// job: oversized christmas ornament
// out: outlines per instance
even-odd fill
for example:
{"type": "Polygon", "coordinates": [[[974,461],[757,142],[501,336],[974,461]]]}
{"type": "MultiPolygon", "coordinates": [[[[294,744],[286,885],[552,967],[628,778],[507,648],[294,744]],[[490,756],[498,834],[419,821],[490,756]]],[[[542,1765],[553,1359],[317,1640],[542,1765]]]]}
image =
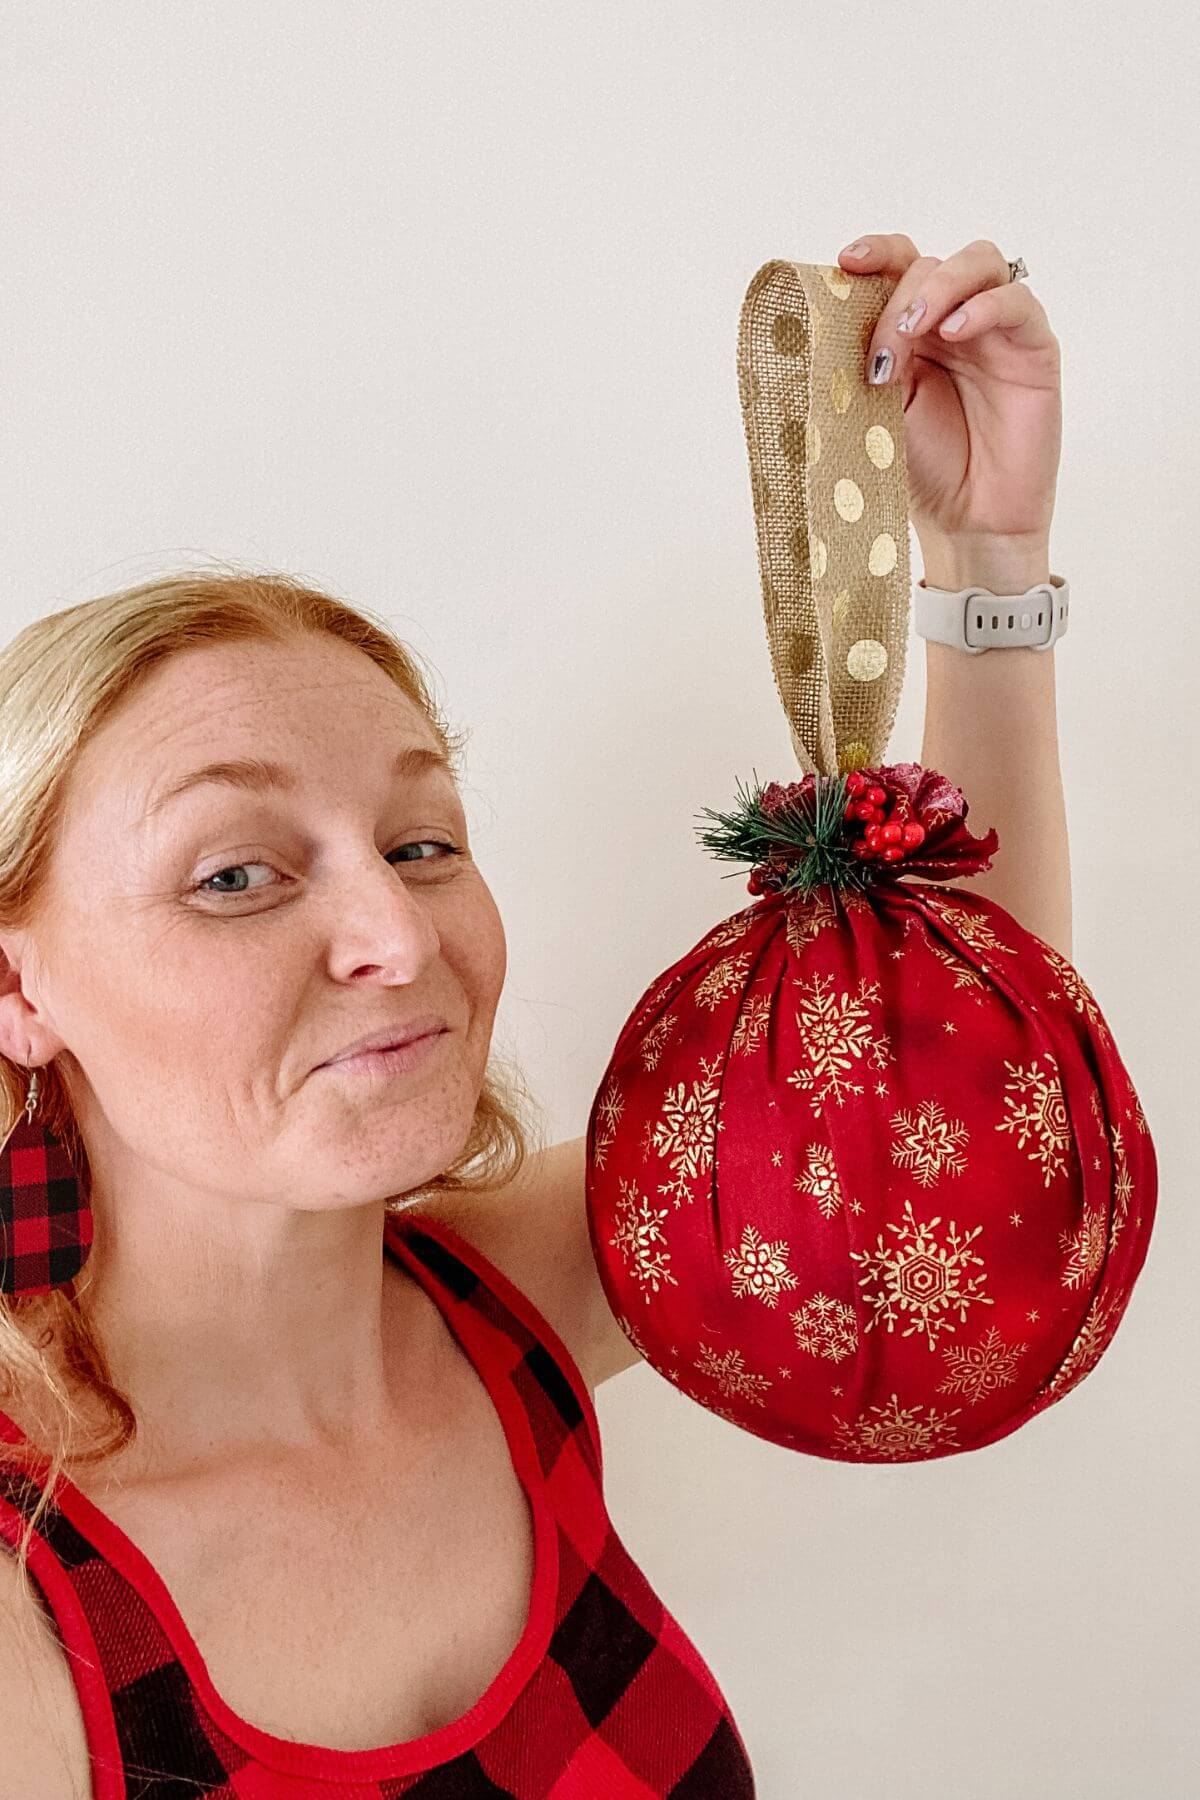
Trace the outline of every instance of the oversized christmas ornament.
{"type": "Polygon", "coordinates": [[[1079,1385],[1111,1343],[1146,1255],[1156,1209],[1157,1162],[1145,1115],[1094,994],[1072,964],[993,901],[959,884],[990,866],[998,835],[972,836],[964,794],[941,772],[882,760],[899,692],[908,619],[907,500],[899,393],[862,382],[862,359],[891,284],[822,266],[769,262],[753,279],[742,310],[738,357],[767,628],[776,679],[805,775],[799,781],[754,786],[699,834],[713,855],[750,865],[751,904],[720,922],[645,989],[622,1029],[588,1115],[586,1195],[593,1251],[611,1309],[639,1353],[674,1386],[727,1420],[773,1442],[832,1459],[919,1461],[979,1448],[1005,1436],[1079,1385]]]}

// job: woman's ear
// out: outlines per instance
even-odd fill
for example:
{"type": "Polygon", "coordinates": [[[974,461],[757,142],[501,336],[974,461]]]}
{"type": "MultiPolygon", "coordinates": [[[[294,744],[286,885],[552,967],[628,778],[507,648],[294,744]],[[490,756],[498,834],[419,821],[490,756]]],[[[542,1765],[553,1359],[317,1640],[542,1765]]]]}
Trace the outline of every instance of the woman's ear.
{"type": "Polygon", "coordinates": [[[63,1045],[40,1019],[36,1005],[26,996],[27,972],[34,958],[32,938],[28,930],[0,933],[0,1051],[13,1062],[26,1067],[49,1060],[63,1045]]]}

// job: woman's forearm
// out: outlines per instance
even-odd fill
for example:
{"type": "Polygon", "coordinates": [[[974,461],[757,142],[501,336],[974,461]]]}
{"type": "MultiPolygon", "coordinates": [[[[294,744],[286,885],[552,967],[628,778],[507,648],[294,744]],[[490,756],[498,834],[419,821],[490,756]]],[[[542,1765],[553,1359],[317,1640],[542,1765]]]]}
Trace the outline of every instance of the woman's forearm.
{"type": "MultiPolygon", "coordinates": [[[[963,790],[970,807],[968,826],[978,836],[994,825],[1000,842],[990,869],[964,884],[970,889],[987,893],[1024,925],[1070,960],[1072,953],[1072,904],[1067,823],[1060,765],[1055,690],[1055,650],[1003,649],[975,655],[926,639],[927,692],[921,763],[943,773],[963,790]]],[[[926,582],[954,590],[976,583],[994,592],[1018,593],[1050,576],[1048,546],[977,542],[971,544],[921,545],[926,582]]]]}

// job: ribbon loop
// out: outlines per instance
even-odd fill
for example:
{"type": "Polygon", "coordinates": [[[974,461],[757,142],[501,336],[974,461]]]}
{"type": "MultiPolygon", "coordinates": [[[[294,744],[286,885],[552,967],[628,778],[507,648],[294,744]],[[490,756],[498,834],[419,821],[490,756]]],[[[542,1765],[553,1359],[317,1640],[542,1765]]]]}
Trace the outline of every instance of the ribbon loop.
{"type": "Polygon", "coordinates": [[[881,276],[852,276],[836,266],[774,260],[763,265],[752,278],[740,313],[737,358],[739,395],[748,450],[765,623],[775,679],[800,765],[806,772],[832,775],[881,762],[903,685],[910,611],[907,473],[902,402],[897,385],[869,386],[862,375],[868,344],[895,284],[881,276]]]}

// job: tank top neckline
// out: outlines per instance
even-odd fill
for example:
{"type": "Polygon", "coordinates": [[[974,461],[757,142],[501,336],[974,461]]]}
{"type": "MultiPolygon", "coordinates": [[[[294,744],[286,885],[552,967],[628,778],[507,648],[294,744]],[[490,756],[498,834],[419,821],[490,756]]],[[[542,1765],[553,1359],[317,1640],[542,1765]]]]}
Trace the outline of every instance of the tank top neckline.
{"type": "MultiPolygon", "coordinates": [[[[282,1738],[242,1718],[218,1693],[198,1646],[162,1578],[139,1547],[63,1473],[55,1495],[60,1512],[87,1537],[153,1610],[205,1710],[222,1731],[259,1761],[289,1775],[356,1781],[424,1772],[472,1749],[497,1725],[548,1652],[554,1627],[559,1575],[558,1532],[529,1417],[505,1370],[497,1365],[482,1334],[487,1328],[467,1303],[455,1305],[440,1282],[406,1240],[402,1214],[385,1213],[384,1248],[421,1282],[486,1387],[502,1423],[510,1457],[531,1509],[534,1540],[534,1570],[528,1614],[522,1634],[496,1677],[466,1713],[427,1734],[386,1746],[347,1750],[282,1738]]],[[[415,1229],[435,1240],[467,1266],[562,1362],[598,1440],[594,1408],[556,1334],[508,1279],[449,1226],[423,1215],[413,1215],[415,1229]]],[[[25,1433],[0,1409],[0,1439],[22,1444],[25,1433]]]]}

